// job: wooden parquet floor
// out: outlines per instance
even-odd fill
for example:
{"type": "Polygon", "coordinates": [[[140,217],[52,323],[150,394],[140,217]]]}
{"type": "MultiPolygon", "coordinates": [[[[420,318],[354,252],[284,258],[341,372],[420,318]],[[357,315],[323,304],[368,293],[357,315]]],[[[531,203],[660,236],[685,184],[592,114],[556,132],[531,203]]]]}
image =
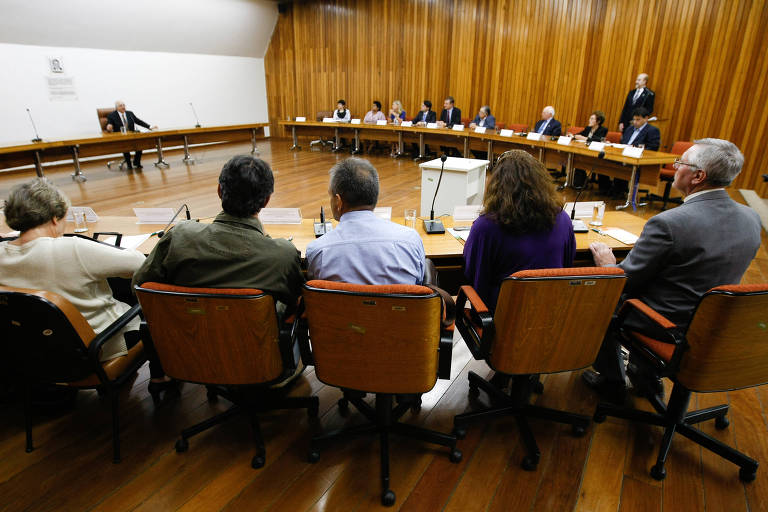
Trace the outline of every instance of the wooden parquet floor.
{"type": "MultiPolygon", "coordinates": [[[[181,429],[228,407],[226,400],[209,404],[203,387],[186,383],[179,398],[164,399],[156,408],[147,392],[148,372],[145,366],[123,395],[120,409],[123,462],[112,465],[109,405],[93,391],[79,392],[74,409],[58,413],[38,413],[35,419],[35,451],[25,454],[22,408],[14,402],[0,404],[0,511],[362,511],[379,509],[378,441],[368,436],[327,447],[316,465],[305,462],[311,432],[360,422],[357,412],[343,418],[335,405],[341,393],[319,382],[310,367],[292,393],[296,395],[313,394],[320,398],[320,419],[315,424],[301,411],[274,412],[264,415],[261,425],[267,445],[267,460],[264,469],[251,470],[252,445],[248,421],[239,418],[191,439],[189,452],[176,454],[173,443],[181,429]]],[[[659,428],[633,425],[615,418],[589,427],[584,437],[574,438],[567,427],[531,420],[543,456],[535,473],[520,469],[523,452],[515,422],[504,419],[472,426],[459,446],[465,456],[460,464],[449,463],[446,450],[398,438],[391,445],[391,484],[398,497],[394,509],[406,511],[534,511],[727,511],[768,509],[768,472],[760,468],[754,483],[740,483],[735,466],[678,437],[671,448],[666,481],[657,482],[648,475],[661,435],[659,428]]],[[[183,166],[178,152],[165,155],[172,168],[158,172],[147,153],[144,172],[129,175],[106,170],[100,162],[82,166],[89,181],[75,185],[67,166],[47,171],[50,178],[64,189],[75,205],[89,205],[102,215],[132,215],[131,207],[190,205],[193,217],[210,217],[220,210],[216,190],[218,171],[229,156],[246,151],[245,144],[193,149],[199,164],[183,166]]],[[[261,155],[278,171],[271,206],[299,206],[307,217],[327,203],[327,171],[342,155],[321,151],[288,152],[288,140],[260,142],[261,155]]],[[[729,402],[731,426],[718,432],[711,421],[701,426],[705,432],[734,445],[765,464],[768,460],[768,387],[693,397],[698,408],[729,402]]],[[[462,341],[454,349],[452,380],[440,380],[424,398],[422,412],[405,414],[405,421],[445,431],[451,430],[453,416],[478,405],[468,398],[467,372],[490,373],[484,362],[473,360],[462,341]]],[[[419,170],[411,160],[371,156],[381,175],[380,205],[393,207],[394,215],[419,203],[419,170]]],[[[539,404],[591,415],[597,397],[580,382],[578,371],[544,377],[545,392],[536,398],[539,404]]],[[[744,278],[745,283],[768,282],[768,256],[764,237],[761,249],[744,278]]],[[[12,184],[29,178],[29,174],[0,174],[0,196],[4,197],[12,184]]],[[[637,213],[648,218],[658,211],[648,207],[637,213]]]]}

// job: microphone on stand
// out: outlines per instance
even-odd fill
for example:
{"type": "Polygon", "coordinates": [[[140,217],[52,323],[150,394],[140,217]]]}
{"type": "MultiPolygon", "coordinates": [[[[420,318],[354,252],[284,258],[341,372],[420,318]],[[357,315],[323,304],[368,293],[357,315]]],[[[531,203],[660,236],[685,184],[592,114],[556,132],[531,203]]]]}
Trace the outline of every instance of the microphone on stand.
{"type": "Polygon", "coordinates": [[[183,204],[175,213],[163,230],[156,232],[158,238],[162,238],[167,232],[172,223],[174,222],[183,209],[186,209],[186,219],[191,221],[191,214],[189,208],[187,204],[183,204]]]}
{"type": "Polygon", "coordinates": [[[36,126],[33,119],[31,115],[31,112],[29,108],[26,108],[26,113],[27,111],[32,126],[35,134],[35,138],[31,139],[31,142],[35,143],[42,142],[42,139],[40,138],[36,128],[36,126]]]}
{"type": "Polygon", "coordinates": [[[434,205],[441,182],[444,170],[444,166],[448,156],[444,153],[440,156],[441,164],[441,169],[437,186],[434,194],[430,212],[430,220],[424,220],[424,229],[427,234],[442,234],[446,232],[443,224],[440,220],[434,220],[434,205]]]}
{"type": "Polygon", "coordinates": [[[195,126],[196,128],[200,128],[201,127],[198,116],[197,115],[194,106],[192,102],[189,102],[189,104],[191,108],[196,121],[196,125],[195,126]]]}

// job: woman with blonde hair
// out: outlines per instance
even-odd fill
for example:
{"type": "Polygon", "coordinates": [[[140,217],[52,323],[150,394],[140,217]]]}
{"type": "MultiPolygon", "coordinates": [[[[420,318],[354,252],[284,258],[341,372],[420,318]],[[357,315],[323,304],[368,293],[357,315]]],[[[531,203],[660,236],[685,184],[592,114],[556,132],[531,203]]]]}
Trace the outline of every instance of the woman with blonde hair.
{"type": "MultiPolygon", "coordinates": [[[[406,113],[403,109],[402,104],[400,100],[394,100],[390,109],[389,114],[390,122],[396,125],[400,125],[404,121],[406,120],[406,113]]],[[[394,157],[398,155],[399,148],[397,143],[393,143],[391,146],[391,151],[390,156],[394,157]]]]}
{"type": "Polygon", "coordinates": [[[531,269],[571,267],[576,245],[571,219],[563,209],[553,183],[543,164],[523,150],[511,150],[501,155],[492,168],[488,176],[481,214],[473,224],[464,249],[465,276],[491,311],[495,309],[501,283],[504,278],[517,271],[531,269]]]}

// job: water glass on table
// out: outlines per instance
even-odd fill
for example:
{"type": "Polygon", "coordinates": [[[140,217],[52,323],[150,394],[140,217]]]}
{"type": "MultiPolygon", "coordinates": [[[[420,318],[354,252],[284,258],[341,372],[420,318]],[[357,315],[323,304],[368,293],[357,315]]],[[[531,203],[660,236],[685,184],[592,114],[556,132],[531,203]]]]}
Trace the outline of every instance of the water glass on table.
{"type": "Polygon", "coordinates": [[[596,226],[602,226],[603,222],[602,221],[604,216],[605,210],[605,206],[606,206],[604,202],[601,202],[594,205],[593,211],[592,220],[589,225],[596,226]]]}
{"type": "Polygon", "coordinates": [[[74,222],[75,226],[74,231],[75,233],[79,233],[89,231],[86,222],[86,216],[85,212],[81,211],[77,211],[73,213],[74,222]]]}
{"type": "Polygon", "coordinates": [[[416,230],[416,209],[404,209],[404,225],[412,229],[416,230]]]}

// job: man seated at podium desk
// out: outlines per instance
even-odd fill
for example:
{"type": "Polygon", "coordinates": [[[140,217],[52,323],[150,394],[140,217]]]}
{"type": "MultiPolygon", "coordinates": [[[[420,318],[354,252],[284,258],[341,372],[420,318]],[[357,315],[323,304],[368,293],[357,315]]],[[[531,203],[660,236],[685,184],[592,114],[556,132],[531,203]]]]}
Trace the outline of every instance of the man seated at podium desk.
{"type": "MultiPolygon", "coordinates": [[[[127,111],[125,103],[120,100],[115,102],[116,110],[107,115],[107,119],[106,132],[121,132],[119,131],[131,132],[135,131],[135,124],[151,130],[157,129],[157,126],[151,126],[137,117],[132,111],[127,111]]],[[[142,168],[141,162],[142,150],[137,150],[134,157],[133,164],[131,163],[130,152],[123,152],[127,169],[131,169],[135,168],[140,169],[142,168]]]]}
{"type": "MultiPolygon", "coordinates": [[[[415,126],[424,127],[428,124],[436,122],[436,113],[430,109],[432,109],[432,102],[429,100],[424,100],[419,111],[412,121],[415,126]]],[[[419,156],[419,150],[418,146],[415,142],[413,145],[414,156],[419,156]]],[[[425,145],[425,154],[420,156],[425,156],[429,154],[428,145],[425,145]]]]}

